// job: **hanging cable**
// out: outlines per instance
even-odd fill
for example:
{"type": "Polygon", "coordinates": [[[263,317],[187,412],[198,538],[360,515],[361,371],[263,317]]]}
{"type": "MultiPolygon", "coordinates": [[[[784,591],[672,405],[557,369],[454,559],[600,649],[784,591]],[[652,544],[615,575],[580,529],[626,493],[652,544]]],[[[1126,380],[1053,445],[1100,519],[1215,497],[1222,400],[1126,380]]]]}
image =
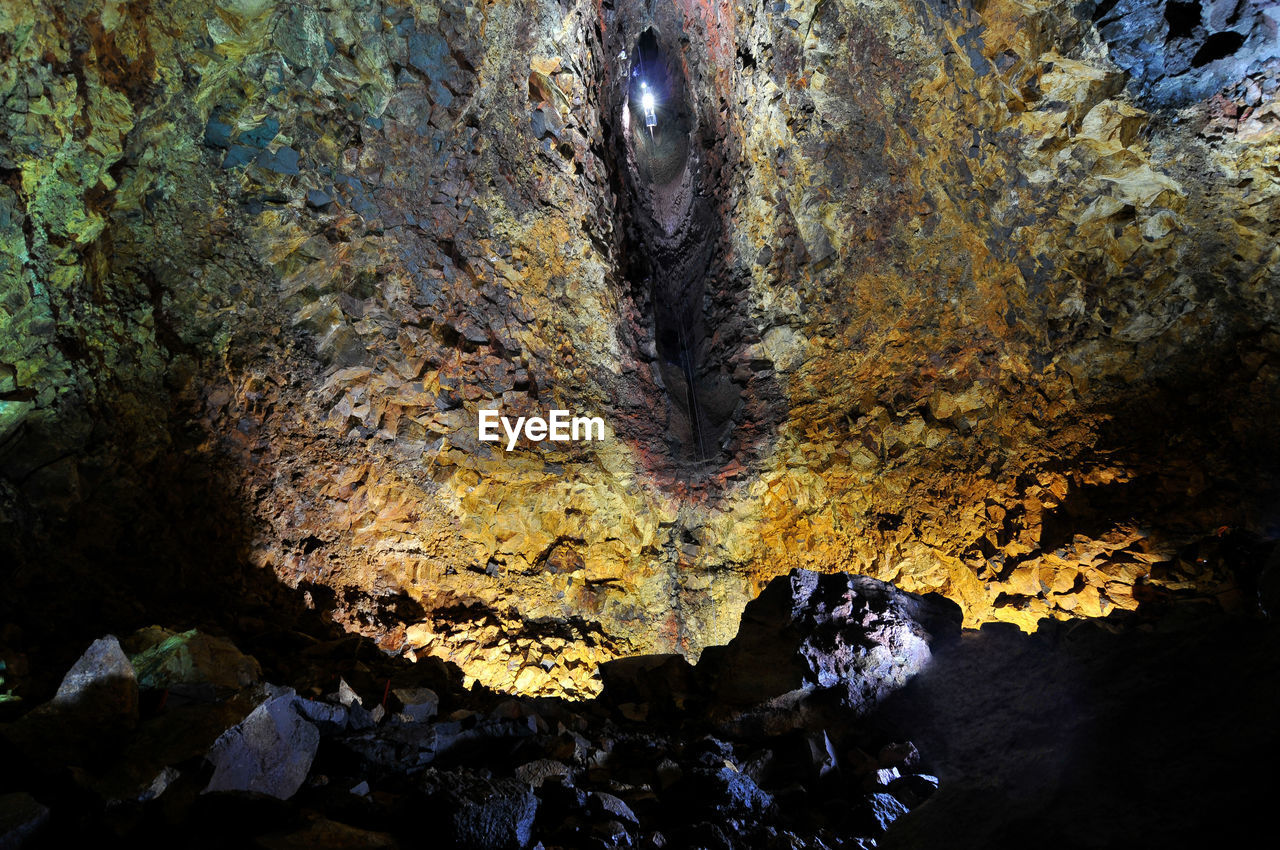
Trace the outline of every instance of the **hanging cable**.
{"type": "Polygon", "coordinates": [[[690,349],[683,319],[677,322],[681,362],[686,383],[686,400],[694,441],[697,448],[699,461],[706,461],[707,453],[704,443],[702,429],[702,418],[695,385],[692,353],[690,349]]]}

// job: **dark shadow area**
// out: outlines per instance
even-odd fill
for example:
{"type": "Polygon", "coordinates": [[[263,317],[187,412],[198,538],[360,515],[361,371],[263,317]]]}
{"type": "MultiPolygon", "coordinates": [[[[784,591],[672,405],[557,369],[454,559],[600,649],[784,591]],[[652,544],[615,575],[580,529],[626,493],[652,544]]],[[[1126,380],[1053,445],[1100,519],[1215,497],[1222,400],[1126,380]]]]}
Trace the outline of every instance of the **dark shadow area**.
{"type": "Polygon", "coordinates": [[[1280,734],[1274,721],[1280,708],[1280,636],[1271,623],[1225,615],[1210,604],[1187,604],[1155,617],[1139,614],[1099,621],[1046,622],[1031,636],[1005,624],[966,632],[957,644],[939,649],[929,669],[883,705],[875,720],[885,733],[910,735],[940,780],[940,792],[894,824],[881,847],[1021,847],[1220,846],[1266,833],[1271,785],[1256,779],[1280,752],[1280,734]]]}
{"type": "Polygon", "coordinates": [[[1245,41],[1245,36],[1237,32],[1227,31],[1211,34],[1199,48],[1193,57],[1191,63],[1193,68],[1200,68],[1220,59],[1224,59],[1232,55],[1241,48],[1245,41]]]}
{"type": "MultiPolygon", "coordinates": [[[[108,633],[120,635],[154,624],[224,636],[261,661],[266,679],[303,686],[317,664],[306,656],[317,647],[339,642],[354,644],[350,657],[393,662],[368,639],[347,635],[327,616],[342,599],[317,587],[293,589],[281,584],[273,572],[247,562],[250,508],[237,483],[239,476],[199,443],[203,435],[177,431],[170,451],[145,466],[131,467],[118,448],[97,447],[105,466],[92,480],[81,474],[81,497],[64,516],[24,501],[17,487],[8,514],[17,520],[0,544],[0,620],[4,625],[0,645],[24,657],[24,675],[10,671],[4,686],[15,687],[24,700],[4,707],[16,711],[49,697],[63,673],[91,641],[108,633]]],[[[377,600],[376,612],[386,616],[418,615],[418,611],[402,611],[409,599],[377,600]]],[[[119,438],[108,445],[124,446],[129,440],[119,438]]]]}
{"type": "Polygon", "coordinates": [[[1115,490],[1104,499],[1101,492],[1091,494],[1095,512],[1117,522],[1134,517],[1175,537],[1198,537],[1217,528],[1250,529],[1269,540],[1280,536],[1280,446],[1274,439],[1274,424],[1280,420],[1280,398],[1263,388],[1275,385],[1273,344],[1265,332],[1238,326],[1218,341],[1186,346],[1176,357],[1169,358],[1149,382],[1117,392],[1106,407],[1107,418],[1095,449],[1100,455],[1121,458],[1133,472],[1131,481],[1095,490],[1115,490]]]}
{"type": "MultiPolygon", "coordinates": [[[[1168,25],[1170,38],[1187,38],[1192,36],[1196,28],[1200,26],[1202,13],[1202,8],[1199,0],[1191,0],[1191,2],[1179,2],[1179,0],[1169,0],[1165,8],[1164,16],[1168,25]]],[[[1098,12],[1103,12],[1103,7],[1099,6],[1098,12]]]]}

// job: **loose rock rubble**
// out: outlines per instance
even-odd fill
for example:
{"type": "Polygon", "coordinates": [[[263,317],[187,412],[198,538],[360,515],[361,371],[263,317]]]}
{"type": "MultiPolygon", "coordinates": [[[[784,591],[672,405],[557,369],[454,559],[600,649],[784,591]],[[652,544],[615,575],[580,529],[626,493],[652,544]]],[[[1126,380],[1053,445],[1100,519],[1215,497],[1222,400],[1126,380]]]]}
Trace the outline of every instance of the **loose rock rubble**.
{"type": "Polygon", "coordinates": [[[605,672],[605,694],[590,703],[503,697],[412,666],[390,674],[380,688],[354,687],[341,677],[327,693],[318,684],[302,690],[243,679],[259,667],[224,640],[199,633],[147,628],[123,642],[136,650],[127,657],[114,636],[97,641],[70,670],[53,700],[0,729],[0,740],[10,751],[0,778],[32,789],[0,798],[7,848],[38,834],[51,839],[98,833],[129,841],[159,841],[180,835],[184,846],[218,846],[234,840],[269,848],[303,846],[413,846],[426,829],[445,846],[475,850],[539,847],[867,847],[907,810],[924,802],[939,785],[910,741],[879,741],[859,724],[874,697],[895,690],[928,663],[931,644],[953,638],[961,618],[953,603],[909,595],[867,578],[797,572],[777,580],[750,606],[735,643],[695,666],[670,658],[618,660],[605,672]],[[776,657],[747,661],[749,652],[773,645],[776,657]],[[49,751],[46,737],[55,727],[67,746],[49,751]],[[792,661],[781,678],[773,667],[780,658],[792,661]],[[236,689],[200,687],[235,680],[236,689]]]}

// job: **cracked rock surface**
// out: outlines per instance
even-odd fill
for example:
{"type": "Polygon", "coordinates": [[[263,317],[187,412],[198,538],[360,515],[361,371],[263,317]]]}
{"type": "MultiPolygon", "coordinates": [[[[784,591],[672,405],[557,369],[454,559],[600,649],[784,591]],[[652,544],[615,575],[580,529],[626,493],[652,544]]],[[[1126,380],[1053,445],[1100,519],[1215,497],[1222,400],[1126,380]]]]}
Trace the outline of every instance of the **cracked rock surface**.
{"type": "Polygon", "coordinates": [[[958,603],[966,625],[1093,617],[1204,596],[1245,611],[1280,528],[1275,427],[1280,415],[1280,178],[1274,7],[1259,3],[869,0],[616,3],[435,0],[15,1],[0,7],[0,558],[7,646],[48,654],[40,670],[68,663],[48,638],[68,628],[79,642],[165,620],[186,630],[222,612],[236,636],[321,613],[394,655],[451,660],[474,682],[527,695],[594,696],[601,662],[636,653],[698,654],[731,638],[748,599],[791,568],[853,572],[958,603]],[[605,418],[605,441],[501,446],[476,439],[478,410],[541,416],[554,406],[605,418]],[[670,89],[650,138],[629,99],[639,56],[659,62],[670,89]]]}

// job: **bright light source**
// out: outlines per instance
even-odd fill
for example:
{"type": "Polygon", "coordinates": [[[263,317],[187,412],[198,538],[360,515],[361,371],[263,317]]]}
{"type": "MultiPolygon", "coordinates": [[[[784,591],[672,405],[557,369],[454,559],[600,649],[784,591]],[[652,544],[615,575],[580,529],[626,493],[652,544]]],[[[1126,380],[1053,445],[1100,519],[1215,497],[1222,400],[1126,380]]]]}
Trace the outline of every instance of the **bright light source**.
{"type": "Polygon", "coordinates": [[[645,126],[649,129],[652,137],[654,127],[656,126],[657,121],[655,109],[655,99],[646,82],[641,81],[641,103],[645,121],[645,126]]]}

